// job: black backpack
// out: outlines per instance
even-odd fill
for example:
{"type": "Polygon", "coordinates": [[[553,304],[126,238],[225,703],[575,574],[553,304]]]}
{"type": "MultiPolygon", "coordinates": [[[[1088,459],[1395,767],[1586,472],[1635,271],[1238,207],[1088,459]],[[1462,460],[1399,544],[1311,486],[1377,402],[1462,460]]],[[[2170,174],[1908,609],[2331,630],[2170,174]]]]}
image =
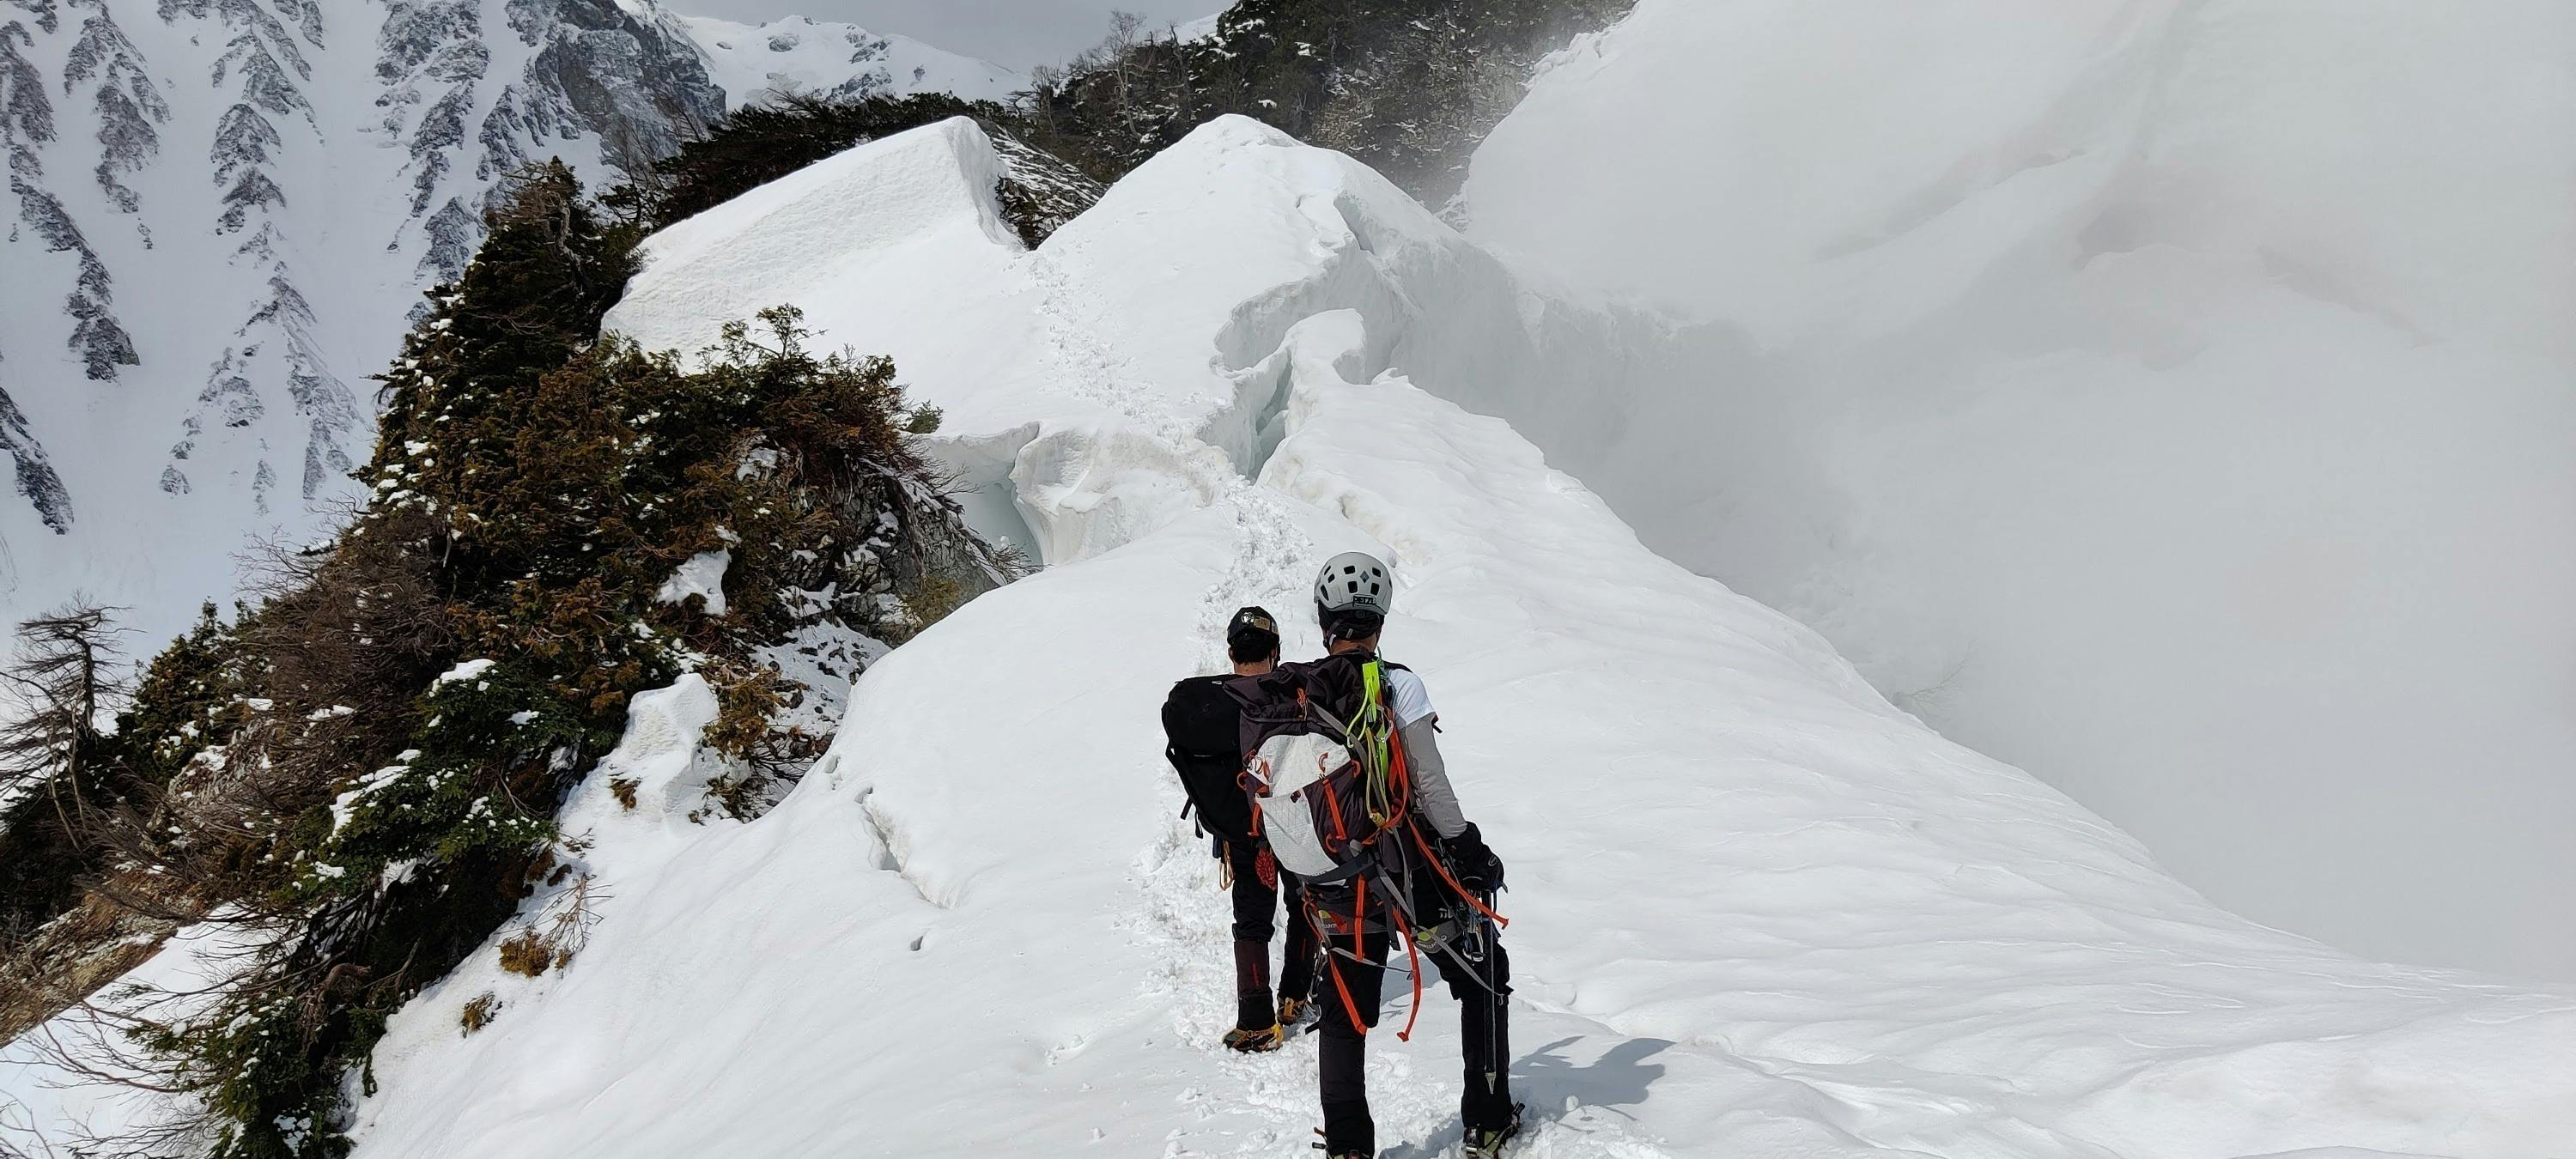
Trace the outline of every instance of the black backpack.
{"type": "Polygon", "coordinates": [[[1205,676],[1182,680],[1174,685],[1161,711],[1167,739],[1166,756],[1180,778],[1189,801],[1183,815],[1195,810],[1201,828],[1230,843],[1249,843],[1252,839],[1251,803],[1240,781],[1244,765],[1241,706],[1226,688],[1235,676],[1205,676]]]}
{"type": "Polygon", "coordinates": [[[1411,797],[1409,779],[1394,731],[1386,672],[1395,667],[1363,652],[1344,652],[1313,663],[1285,663],[1268,675],[1233,679],[1226,687],[1241,708],[1241,750],[1247,755],[1244,788],[1253,806],[1254,822],[1284,867],[1310,886],[1351,881],[1402,851],[1381,839],[1407,822],[1411,797]]]}

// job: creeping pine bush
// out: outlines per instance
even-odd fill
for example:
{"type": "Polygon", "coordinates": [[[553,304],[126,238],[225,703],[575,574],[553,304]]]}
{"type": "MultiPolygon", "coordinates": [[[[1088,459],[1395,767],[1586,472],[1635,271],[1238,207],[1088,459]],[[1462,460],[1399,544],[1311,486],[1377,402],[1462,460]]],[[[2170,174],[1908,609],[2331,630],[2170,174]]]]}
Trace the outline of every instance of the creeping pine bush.
{"type": "Polygon", "coordinates": [[[309,899],[366,896],[386,874],[420,863],[456,864],[478,859],[505,859],[548,843],[556,836],[551,817],[555,787],[584,749],[599,751],[601,743],[542,685],[508,668],[493,664],[456,679],[440,678],[424,698],[420,748],[397,755],[396,762],[363,777],[312,820],[330,822],[327,832],[312,841],[311,858],[302,864],[293,889],[309,899]]]}
{"type": "MultiPolygon", "coordinates": [[[[753,650],[781,642],[798,619],[778,594],[790,574],[879,541],[881,509],[851,496],[938,493],[907,439],[937,418],[907,405],[887,359],[810,353],[798,313],[782,308],[725,328],[723,344],[692,361],[596,333],[633,267],[634,230],[603,219],[560,164],[530,170],[487,216],[489,238],[458,284],[441,287],[389,373],[378,452],[358,477],[373,488],[368,504],[329,549],[287,560],[276,593],[233,627],[203,627],[156,665],[143,735],[172,739],[156,755],[188,791],[167,856],[270,933],[247,969],[210,1005],[138,1037],[210,1109],[216,1159],[313,1159],[346,1153],[344,1087],[372,1088],[365,1061],[401,1002],[484,946],[550,869],[561,882],[555,812],[572,782],[616,741],[629,699],[693,669],[710,679],[722,708],[708,744],[755,764],[804,752],[772,723],[787,690],[753,650]],[[727,614],[656,598],[662,583],[692,555],[729,551],[727,614]]],[[[587,921],[587,879],[566,888],[573,907],[507,944],[522,973],[565,968],[587,921]]],[[[718,784],[719,806],[748,809],[753,786],[718,784]]]]}
{"type": "Polygon", "coordinates": [[[607,192],[601,200],[606,207],[658,229],[719,205],[742,193],[869,140],[963,115],[995,127],[1010,115],[1003,106],[987,101],[969,101],[944,92],[838,98],[805,93],[774,93],[734,111],[699,138],[682,143],[678,153],[628,173],[628,182],[607,192]]]}
{"type": "Polygon", "coordinates": [[[119,756],[137,766],[140,780],[167,785],[196,753],[231,736],[251,715],[243,700],[252,695],[263,669],[259,655],[243,645],[248,610],[237,609],[235,621],[227,624],[212,602],[202,606],[198,622],[150,661],[127,708],[118,715],[119,756]]]}
{"type": "Polygon", "coordinates": [[[1063,66],[1034,72],[1035,87],[1012,111],[1027,140],[1109,182],[1216,116],[1232,113],[1260,119],[1311,143],[1350,153],[1430,205],[1442,205],[1460,188],[1473,147],[1517,104],[1539,59],[1564,47],[1575,34],[1604,27],[1633,8],[1633,0],[1238,0],[1200,39],[1180,40],[1122,13],[1107,39],[1063,66]]]}

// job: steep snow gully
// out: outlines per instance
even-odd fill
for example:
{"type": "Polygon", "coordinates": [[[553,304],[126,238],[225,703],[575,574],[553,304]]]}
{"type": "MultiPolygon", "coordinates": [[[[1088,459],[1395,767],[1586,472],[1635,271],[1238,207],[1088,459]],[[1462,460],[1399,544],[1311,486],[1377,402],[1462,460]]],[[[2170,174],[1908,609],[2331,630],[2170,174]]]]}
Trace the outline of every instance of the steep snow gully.
{"type": "MultiPolygon", "coordinates": [[[[611,325],[655,345],[696,345],[706,321],[792,300],[831,343],[893,354],[916,396],[946,409],[945,449],[1049,567],[966,607],[867,673],[836,746],[781,807],[746,827],[705,827],[600,808],[594,833],[609,901],[582,961],[536,982],[477,967],[414,1002],[379,1053],[362,1157],[1045,1153],[1298,1156],[1311,1137],[1311,1047],[1242,1059],[1212,1048],[1228,1007],[1221,897],[1161,761],[1153,708],[1168,680],[1215,666],[1222,616],[1247,601],[1294,613],[1315,560],[1354,547],[1391,558],[1404,585],[1389,650],[1426,673],[1449,728],[1464,794],[1514,866],[1517,1084],[1541,1121],[1528,1155],[2248,1156],[2342,1146],[2421,1155],[2544,1156],[2576,1134],[2576,995],[2367,963],[2233,918],[2164,876],[2134,842],[2025,776],[1942,739],[1884,701],[1813,632],[1647,552],[1603,504],[1506,426],[1436,398],[1474,377],[1490,391],[1548,391],[1632,323],[1548,301],[1357,163],[1236,118],[1211,124],[1135,173],[1033,254],[993,227],[989,142],[962,120],[859,147],[665,234],[611,325]],[[459,1007],[489,989],[505,1003],[491,1027],[460,1038],[459,1007]]],[[[1434,1007],[1417,1042],[1372,1048],[1385,1140],[1402,1156],[1454,1148],[1454,1018],[1434,1007]]],[[[1319,643],[1291,613],[1290,650],[1319,643]]]]}
{"type": "MultiPolygon", "coordinates": [[[[1246,601],[1282,611],[1292,654],[1319,648],[1301,613],[1310,567],[1341,549],[1381,553],[1402,585],[1388,650],[1427,675],[1466,803],[1512,866],[1515,1085],[1535,1116],[1530,1159],[1722,1155],[2212,1159],[2332,1151],[2540,1159],[2576,1135],[2576,994],[2368,963],[2231,917],[2163,874],[2135,842],[2023,774],[1943,739],[1885,701],[1814,632],[1650,553],[1602,502],[1508,427],[1440,396],[1563,389],[1632,322],[1544,298],[1363,166],[1242,119],[1221,119],[1145,165],[1034,253],[992,226],[990,142],[961,120],[861,146],[660,235],[612,326],[655,346],[699,346],[708,320],[793,301],[829,343],[892,354],[915,395],[946,410],[941,450],[983,490],[978,514],[1041,552],[1046,570],[973,602],[868,670],[835,744],[785,802],[752,824],[695,824],[677,807],[708,760],[688,742],[712,708],[694,679],[638,700],[625,742],[566,809],[603,894],[588,946],[568,969],[526,980],[479,958],[402,1010],[373,1061],[381,1091],[360,1104],[359,1159],[1028,1154],[1305,1156],[1315,1121],[1311,1043],[1252,1059],[1214,1047],[1231,1011],[1223,897],[1162,760],[1154,708],[1169,680],[1216,667],[1223,616],[1246,601]],[[498,1017],[460,1035],[463,1006],[489,994],[498,1017]],[[638,783],[635,810],[614,802],[608,772],[638,783]]],[[[1372,1043],[1372,1086],[1389,1155],[1454,1154],[1455,1018],[1436,985],[1414,1043],[1372,1043]]]]}

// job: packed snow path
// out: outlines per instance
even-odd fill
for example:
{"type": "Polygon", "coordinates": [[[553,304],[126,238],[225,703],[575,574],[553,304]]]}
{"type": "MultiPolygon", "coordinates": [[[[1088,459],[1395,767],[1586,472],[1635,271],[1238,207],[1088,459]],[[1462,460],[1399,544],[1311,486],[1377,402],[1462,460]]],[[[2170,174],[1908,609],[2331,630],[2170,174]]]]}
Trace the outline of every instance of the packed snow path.
{"type": "MultiPolygon", "coordinates": [[[[1225,904],[1163,761],[1155,708],[1171,679],[1214,668],[1223,616],[1244,601],[1281,612],[1292,654],[1317,650],[1303,612],[1309,569],[1336,550],[1369,549],[1394,562],[1401,586],[1387,650],[1426,675],[1465,803],[1511,866],[1515,1086],[1539,1120],[1523,1156],[2216,1157],[2353,1146],[2387,1154],[2543,1157],[2576,1132],[2576,996],[2369,964],[2236,920],[2165,877],[2132,841],[2025,776],[1945,741],[1889,706],[1811,631],[1647,552],[1617,518],[1504,424],[1439,400],[1460,366],[1501,375],[1493,390],[1559,390],[1532,326],[1579,337],[1596,325],[1536,297],[1365,168],[1243,120],[1220,120],[1144,167],[1032,255],[994,222],[990,144],[962,120],[860,147],[663,234],[614,325],[656,345],[696,346],[714,322],[788,299],[834,342],[893,354],[916,395],[947,409],[943,451],[980,491],[983,520],[1044,552],[1047,570],[973,602],[868,672],[835,747],[781,806],[752,825],[697,825],[685,817],[708,767],[692,741],[713,707],[695,679],[638,701],[625,743],[567,809],[607,897],[589,945],[569,969],[534,981],[501,975],[486,955],[403,1010],[375,1059],[382,1092],[361,1108],[361,1159],[1030,1154],[1305,1156],[1315,1123],[1311,1044],[1244,1058],[1215,1047],[1231,1007],[1225,904]],[[461,1007],[488,992],[501,1004],[489,1027],[460,1034],[461,1007]],[[638,781],[635,810],[614,802],[609,776],[638,781]]],[[[1414,1043],[1373,1040],[1371,1082],[1387,1154],[1455,1154],[1456,1017],[1435,985],[1414,1043]]]]}

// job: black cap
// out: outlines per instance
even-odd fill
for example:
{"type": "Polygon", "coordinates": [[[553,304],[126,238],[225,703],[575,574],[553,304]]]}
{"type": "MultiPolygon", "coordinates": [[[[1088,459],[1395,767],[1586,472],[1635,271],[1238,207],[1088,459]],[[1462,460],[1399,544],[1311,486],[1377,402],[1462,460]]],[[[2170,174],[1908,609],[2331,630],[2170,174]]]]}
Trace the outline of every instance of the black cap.
{"type": "Polygon", "coordinates": [[[1227,626],[1226,637],[1229,644],[1248,639],[1254,642],[1266,642],[1275,646],[1280,638],[1275,618],[1262,607],[1248,606],[1238,609],[1227,626]]]}

